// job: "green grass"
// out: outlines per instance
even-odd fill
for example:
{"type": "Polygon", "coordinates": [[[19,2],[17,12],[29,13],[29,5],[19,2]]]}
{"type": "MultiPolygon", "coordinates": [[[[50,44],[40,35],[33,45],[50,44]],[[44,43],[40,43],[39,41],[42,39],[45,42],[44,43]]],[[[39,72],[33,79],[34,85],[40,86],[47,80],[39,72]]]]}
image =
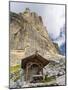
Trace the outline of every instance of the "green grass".
{"type": "Polygon", "coordinates": [[[45,80],[44,78],[43,82],[49,82],[57,79],[55,78],[57,77],[53,76],[48,77],[46,74],[45,76],[45,80]]]}
{"type": "Polygon", "coordinates": [[[16,66],[11,66],[10,69],[10,73],[12,73],[16,72],[20,70],[20,65],[14,65],[16,66]]]}
{"type": "Polygon", "coordinates": [[[20,77],[20,65],[16,64],[18,65],[12,66],[10,68],[10,80],[11,78],[14,82],[17,81],[20,77]]]}

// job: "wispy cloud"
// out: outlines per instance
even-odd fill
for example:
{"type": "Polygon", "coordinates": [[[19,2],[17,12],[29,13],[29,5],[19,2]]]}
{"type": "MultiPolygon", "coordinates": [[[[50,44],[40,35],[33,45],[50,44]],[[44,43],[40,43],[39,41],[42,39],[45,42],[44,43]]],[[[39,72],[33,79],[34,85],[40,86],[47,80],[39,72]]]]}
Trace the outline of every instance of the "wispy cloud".
{"type": "Polygon", "coordinates": [[[47,29],[49,33],[50,34],[52,39],[54,38],[55,39],[59,36],[61,27],[63,27],[63,26],[65,23],[65,10],[64,6],[58,6],[56,5],[52,6],[54,5],[50,6],[52,5],[48,6],[47,7],[45,10],[45,17],[44,22],[46,23],[47,29]]]}
{"type": "Polygon", "coordinates": [[[61,47],[65,42],[65,27],[63,27],[66,25],[63,25],[63,26],[60,30],[60,34],[57,38],[53,40],[54,42],[58,43],[59,47],[61,47]]]}

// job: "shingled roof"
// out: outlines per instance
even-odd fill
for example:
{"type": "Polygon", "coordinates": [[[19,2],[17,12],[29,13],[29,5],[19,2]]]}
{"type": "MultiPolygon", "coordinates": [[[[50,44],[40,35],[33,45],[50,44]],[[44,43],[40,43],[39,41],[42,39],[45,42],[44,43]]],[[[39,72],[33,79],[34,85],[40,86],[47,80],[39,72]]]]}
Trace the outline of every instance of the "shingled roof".
{"type": "Polygon", "coordinates": [[[41,54],[36,53],[23,59],[22,60],[22,68],[25,68],[26,64],[26,63],[31,62],[37,62],[35,61],[42,63],[43,67],[47,65],[49,62],[49,61],[40,55],[41,54]]]}

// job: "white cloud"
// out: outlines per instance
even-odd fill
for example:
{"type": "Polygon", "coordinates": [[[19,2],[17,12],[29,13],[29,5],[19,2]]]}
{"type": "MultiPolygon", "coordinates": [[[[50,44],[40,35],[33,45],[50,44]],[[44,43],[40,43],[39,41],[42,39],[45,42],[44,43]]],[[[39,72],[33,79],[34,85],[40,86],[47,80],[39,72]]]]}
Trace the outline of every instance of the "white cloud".
{"type": "Polygon", "coordinates": [[[62,44],[66,43],[65,42],[65,36],[63,37],[61,37],[54,41],[54,42],[58,43],[59,48],[62,44]]]}
{"type": "Polygon", "coordinates": [[[55,5],[49,5],[45,7],[45,11],[43,13],[43,19],[44,23],[47,27],[47,29],[52,38],[54,38],[54,39],[58,37],[60,33],[60,28],[63,27],[63,26],[65,22],[65,7],[63,6],[57,5],[59,6],[55,5]],[[45,19],[44,20],[44,18],[45,18],[45,19]]]}
{"type": "Polygon", "coordinates": [[[61,47],[61,45],[65,43],[65,26],[63,24],[63,27],[59,30],[61,31],[59,37],[55,39],[54,38],[54,42],[58,43],[58,46],[61,47]]]}

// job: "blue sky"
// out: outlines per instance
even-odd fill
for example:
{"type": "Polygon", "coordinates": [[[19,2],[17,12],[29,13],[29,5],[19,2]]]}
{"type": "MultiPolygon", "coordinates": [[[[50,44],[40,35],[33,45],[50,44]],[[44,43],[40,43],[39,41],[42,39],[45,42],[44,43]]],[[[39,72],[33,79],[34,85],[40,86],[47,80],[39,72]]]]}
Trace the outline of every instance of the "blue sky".
{"type": "Polygon", "coordinates": [[[30,3],[15,2],[11,2],[10,5],[10,11],[15,12],[17,13],[22,12],[26,9],[24,8],[30,8],[31,11],[34,12],[38,13],[38,15],[42,16],[43,22],[45,27],[46,25],[47,29],[47,30],[50,36],[53,40],[54,42],[58,43],[59,47],[63,46],[61,45],[65,43],[65,28],[62,27],[65,27],[65,5],[56,5],[52,4],[54,5],[50,4],[44,4],[30,3]],[[60,33],[62,32],[63,32],[61,36],[60,33]]]}

